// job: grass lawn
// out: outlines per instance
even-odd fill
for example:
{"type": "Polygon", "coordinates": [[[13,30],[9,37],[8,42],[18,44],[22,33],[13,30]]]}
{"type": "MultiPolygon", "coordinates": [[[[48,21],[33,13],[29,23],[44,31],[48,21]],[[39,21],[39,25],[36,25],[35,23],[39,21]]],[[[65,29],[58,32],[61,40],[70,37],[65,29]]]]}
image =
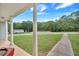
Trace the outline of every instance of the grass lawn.
{"type": "MultiPolygon", "coordinates": [[[[47,55],[47,54],[56,43],[61,39],[62,35],[63,34],[40,34],[42,35],[38,35],[38,43],[39,49],[38,47],[39,51],[39,55],[47,55]]],[[[31,54],[32,54],[32,35],[21,35],[19,36],[14,36],[14,40],[15,44],[23,49],[27,52],[31,54]]]]}
{"type": "Polygon", "coordinates": [[[73,49],[75,56],[79,56],[79,34],[69,34],[69,38],[71,42],[73,49]]]}

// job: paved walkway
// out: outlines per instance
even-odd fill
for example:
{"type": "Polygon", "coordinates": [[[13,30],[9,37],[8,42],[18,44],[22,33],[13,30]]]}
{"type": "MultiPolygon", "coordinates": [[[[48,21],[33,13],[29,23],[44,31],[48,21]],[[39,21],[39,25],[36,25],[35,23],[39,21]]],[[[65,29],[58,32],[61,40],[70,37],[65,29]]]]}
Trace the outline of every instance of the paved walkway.
{"type": "Polygon", "coordinates": [[[62,38],[54,47],[48,54],[48,56],[74,56],[74,55],[71,45],[70,40],[68,38],[67,34],[65,33],[62,38]]]}
{"type": "MultiPolygon", "coordinates": [[[[14,56],[32,56],[30,54],[26,52],[22,49],[15,45],[14,44],[15,51],[14,52],[14,56]]],[[[8,48],[10,43],[9,41],[0,41],[0,48],[8,48]]]]}

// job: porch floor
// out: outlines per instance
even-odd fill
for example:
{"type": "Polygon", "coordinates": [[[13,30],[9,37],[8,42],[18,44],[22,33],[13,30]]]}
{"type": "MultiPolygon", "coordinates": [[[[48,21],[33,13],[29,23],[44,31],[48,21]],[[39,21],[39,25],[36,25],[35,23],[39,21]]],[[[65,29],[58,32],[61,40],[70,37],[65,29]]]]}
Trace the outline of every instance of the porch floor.
{"type": "MultiPolygon", "coordinates": [[[[26,52],[22,49],[19,47],[15,45],[14,44],[15,51],[14,52],[14,56],[32,56],[30,54],[26,52]]],[[[0,48],[8,48],[10,43],[10,42],[6,40],[7,41],[0,41],[0,48]]]]}

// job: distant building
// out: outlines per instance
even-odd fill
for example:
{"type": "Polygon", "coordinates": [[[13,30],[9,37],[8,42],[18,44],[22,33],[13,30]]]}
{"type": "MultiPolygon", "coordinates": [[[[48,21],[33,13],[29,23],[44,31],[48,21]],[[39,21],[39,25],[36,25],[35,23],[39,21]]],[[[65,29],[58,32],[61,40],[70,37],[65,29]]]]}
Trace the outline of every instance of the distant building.
{"type": "Polygon", "coordinates": [[[14,28],[13,33],[24,33],[24,30],[22,29],[15,29],[14,28]]]}

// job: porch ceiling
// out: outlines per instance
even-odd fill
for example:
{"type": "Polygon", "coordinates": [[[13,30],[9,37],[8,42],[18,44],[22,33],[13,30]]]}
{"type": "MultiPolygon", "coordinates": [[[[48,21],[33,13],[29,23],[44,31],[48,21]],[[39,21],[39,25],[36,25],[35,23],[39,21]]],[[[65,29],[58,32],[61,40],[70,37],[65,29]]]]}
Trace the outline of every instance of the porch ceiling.
{"type": "Polygon", "coordinates": [[[18,15],[28,9],[32,7],[34,5],[31,3],[0,3],[0,21],[9,20],[9,19],[11,16],[14,17],[18,15]]]}

